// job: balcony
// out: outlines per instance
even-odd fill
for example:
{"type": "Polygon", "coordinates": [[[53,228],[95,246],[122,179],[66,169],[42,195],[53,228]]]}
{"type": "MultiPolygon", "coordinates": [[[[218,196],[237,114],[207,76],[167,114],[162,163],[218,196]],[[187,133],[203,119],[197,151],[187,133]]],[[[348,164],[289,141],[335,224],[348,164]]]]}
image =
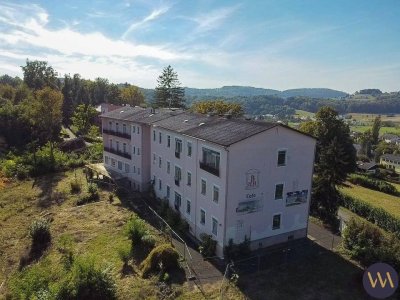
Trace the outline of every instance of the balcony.
{"type": "Polygon", "coordinates": [[[128,133],[117,132],[117,131],[106,129],[103,128],[103,133],[119,137],[129,139],[131,139],[131,135],[128,133]]]}
{"type": "Polygon", "coordinates": [[[130,154],[125,152],[125,153],[119,150],[114,149],[109,147],[104,147],[104,151],[114,154],[115,154],[122,157],[129,159],[131,159],[131,155],[130,154]]]}
{"type": "Polygon", "coordinates": [[[219,169],[220,168],[215,168],[215,167],[208,164],[204,163],[200,161],[199,163],[200,169],[201,169],[210,173],[214,175],[219,177],[220,172],[219,169]]]}
{"type": "Polygon", "coordinates": [[[180,157],[180,152],[175,151],[175,157],[179,159],[180,157]]]}

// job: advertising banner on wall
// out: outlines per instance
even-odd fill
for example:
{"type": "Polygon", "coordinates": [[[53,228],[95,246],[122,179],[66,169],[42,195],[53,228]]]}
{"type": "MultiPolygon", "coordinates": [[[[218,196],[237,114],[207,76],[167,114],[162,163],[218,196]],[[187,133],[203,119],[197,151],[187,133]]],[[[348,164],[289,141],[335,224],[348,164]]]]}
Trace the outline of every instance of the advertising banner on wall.
{"type": "Polygon", "coordinates": [[[238,206],[236,209],[236,213],[239,214],[245,214],[257,212],[262,210],[262,201],[257,199],[252,199],[254,200],[250,200],[239,202],[238,206]]]}
{"type": "Polygon", "coordinates": [[[308,190],[301,190],[303,191],[288,192],[286,198],[286,206],[298,205],[299,204],[305,203],[307,202],[308,190]]]}

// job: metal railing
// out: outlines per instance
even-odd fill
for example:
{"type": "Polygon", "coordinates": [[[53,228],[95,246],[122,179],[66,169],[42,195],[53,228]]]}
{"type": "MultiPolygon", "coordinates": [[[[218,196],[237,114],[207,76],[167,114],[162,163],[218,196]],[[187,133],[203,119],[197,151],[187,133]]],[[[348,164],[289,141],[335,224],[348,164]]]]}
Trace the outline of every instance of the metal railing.
{"type": "Polygon", "coordinates": [[[125,133],[112,130],[108,129],[103,129],[103,133],[111,135],[117,136],[122,138],[131,139],[131,135],[129,133],[125,133]]]}
{"type": "Polygon", "coordinates": [[[104,151],[114,154],[115,154],[122,157],[129,159],[131,159],[131,155],[129,153],[118,150],[108,147],[104,147],[104,151]]]}
{"type": "Polygon", "coordinates": [[[219,177],[220,173],[220,172],[219,168],[215,168],[215,167],[205,163],[201,161],[200,160],[199,165],[200,169],[204,170],[210,173],[219,177]]]}

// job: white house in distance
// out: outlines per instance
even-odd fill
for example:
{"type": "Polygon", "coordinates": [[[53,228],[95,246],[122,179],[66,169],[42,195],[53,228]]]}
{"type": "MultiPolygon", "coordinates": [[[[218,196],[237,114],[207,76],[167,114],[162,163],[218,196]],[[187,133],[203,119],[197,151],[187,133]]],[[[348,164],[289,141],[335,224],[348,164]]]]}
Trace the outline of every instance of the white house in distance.
{"type": "Polygon", "coordinates": [[[158,110],[135,107],[124,107],[102,115],[102,120],[104,147],[104,164],[106,168],[117,172],[128,179],[132,188],[141,191],[147,190],[152,182],[157,197],[168,200],[170,206],[179,211],[189,224],[191,234],[198,238],[201,233],[211,234],[217,242],[217,255],[223,256],[223,249],[231,238],[236,243],[242,242],[246,237],[250,239],[252,249],[264,247],[294,239],[306,237],[307,231],[315,146],[316,140],[312,137],[281,124],[203,115],[175,109],[164,109],[158,110]]]}

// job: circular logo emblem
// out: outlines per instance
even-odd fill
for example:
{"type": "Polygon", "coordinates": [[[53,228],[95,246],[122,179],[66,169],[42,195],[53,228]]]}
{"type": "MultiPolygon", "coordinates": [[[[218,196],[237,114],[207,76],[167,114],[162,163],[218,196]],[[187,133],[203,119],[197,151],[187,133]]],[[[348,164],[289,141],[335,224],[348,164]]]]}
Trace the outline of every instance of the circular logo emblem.
{"type": "Polygon", "coordinates": [[[363,284],[364,288],[369,295],[375,298],[382,299],[386,298],[394,294],[398,286],[399,281],[398,274],[393,267],[385,263],[376,263],[367,268],[363,276],[363,284]]]}

